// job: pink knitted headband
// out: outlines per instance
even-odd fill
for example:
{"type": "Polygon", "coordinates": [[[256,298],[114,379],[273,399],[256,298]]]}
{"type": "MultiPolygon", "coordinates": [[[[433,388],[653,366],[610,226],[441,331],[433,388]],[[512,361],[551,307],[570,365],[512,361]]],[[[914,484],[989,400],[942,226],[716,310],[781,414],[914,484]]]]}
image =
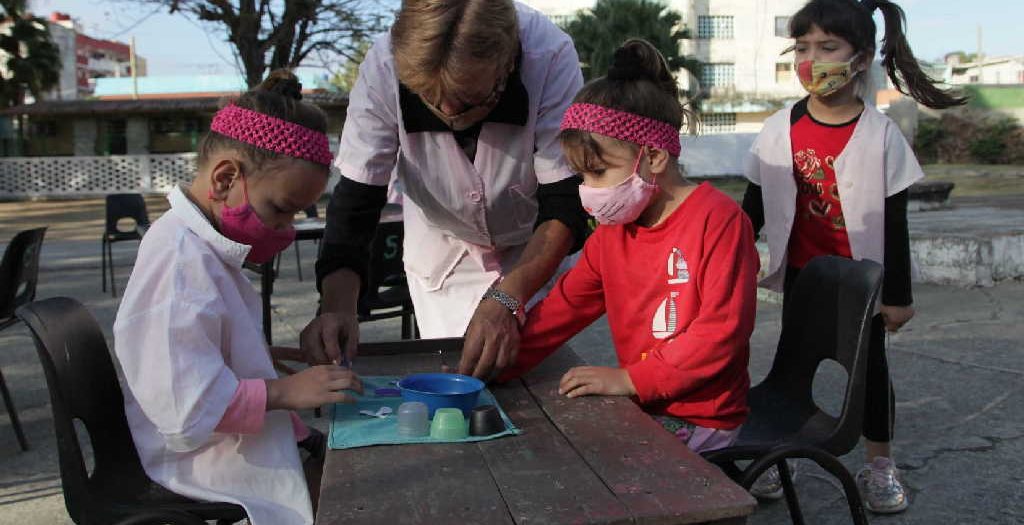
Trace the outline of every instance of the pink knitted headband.
{"type": "Polygon", "coordinates": [[[667,123],[638,115],[593,104],[583,103],[573,103],[565,113],[560,128],[561,132],[570,129],[596,133],[624,141],[668,151],[672,155],[678,157],[681,151],[679,130],[667,123]]]}
{"type": "Polygon", "coordinates": [[[307,160],[321,165],[330,166],[333,159],[326,134],[300,125],[231,104],[218,111],[212,121],[210,128],[214,132],[259,148],[288,156],[307,160]]]}

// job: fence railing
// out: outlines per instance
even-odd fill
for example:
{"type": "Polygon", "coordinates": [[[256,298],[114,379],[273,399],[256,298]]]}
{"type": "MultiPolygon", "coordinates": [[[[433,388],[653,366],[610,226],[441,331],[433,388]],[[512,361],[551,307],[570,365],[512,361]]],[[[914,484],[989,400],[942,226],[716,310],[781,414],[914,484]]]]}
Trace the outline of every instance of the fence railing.
{"type": "MultiPolygon", "coordinates": [[[[197,154],[193,153],[159,154],[112,156],[9,157],[0,158],[0,200],[12,200],[38,198],[59,198],[94,197],[114,193],[167,193],[179,183],[190,182],[195,175],[197,154]]],[[[337,170],[332,168],[332,175],[326,190],[332,189],[338,178],[337,170]]]]}
{"type": "Polygon", "coordinates": [[[42,197],[62,197],[91,196],[122,192],[167,193],[178,183],[191,181],[195,173],[196,153],[172,154],[105,156],[17,157],[0,158],[0,198],[7,199],[42,197]]]}

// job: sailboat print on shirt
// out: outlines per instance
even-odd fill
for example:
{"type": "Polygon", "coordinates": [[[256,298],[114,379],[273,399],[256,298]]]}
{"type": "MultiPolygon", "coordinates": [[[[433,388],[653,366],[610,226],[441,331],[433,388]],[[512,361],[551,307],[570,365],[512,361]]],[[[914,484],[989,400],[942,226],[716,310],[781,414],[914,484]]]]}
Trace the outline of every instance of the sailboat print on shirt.
{"type": "Polygon", "coordinates": [[[670,296],[663,301],[655,313],[652,323],[652,335],[657,339],[664,339],[674,334],[677,326],[677,307],[675,299],[679,296],[679,292],[670,292],[670,296]]]}
{"type": "Polygon", "coordinates": [[[673,248],[668,258],[667,267],[667,272],[669,277],[668,284],[683,284],[689,282],[690,276],[688,269],[688,264],[684,258],[681,250],[677,248],[673,248]]]}

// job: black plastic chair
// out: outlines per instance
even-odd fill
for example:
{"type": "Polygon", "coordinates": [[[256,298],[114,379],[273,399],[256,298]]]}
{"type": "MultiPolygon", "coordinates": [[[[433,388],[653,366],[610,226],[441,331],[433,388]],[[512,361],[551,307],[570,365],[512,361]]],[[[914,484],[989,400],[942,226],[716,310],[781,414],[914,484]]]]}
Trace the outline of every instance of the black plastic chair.
{"type": "Polygon", "coordinates": [[[106,197],[106,212],[105,229],[101,239],[102,277],[102,290],[106,292],[108,269],[112,296],[117,297],[115,279],[112,246],[115,242],[132,241],[141,241],[142,236],[150,225],[144,198],[141,194],[133,193],[124,193],[120,194],[111,194],[106,197]],[[135,220],[135,226],[129,230],[119,230],[118,221],[128,218],[135,220]]]}
{"type": "Polygon", "coordinates": [[[371,251],[367,290],[362,294],[357,305],[359,322],[368,322],[397,317],[402,317],[402,339],[418,339],[418,332],[415,326],[414,311],[404,271],[403,254],[404,225],[400,221],[380,223],[371,246],[371,251]]]}
{"type": "MultiPolygon", "coordinates": [[[[295,251],[298,279],[301,283],[303,281],[301,256],[299,243],[304,240],[311,240],[319,244],[319,238],[302,238],[301,231],[293,243],[295,251]]],[[[319,219],[319,212],[315,203],[303,211],[307,219],[319,219]]],[[[275,268],[275,274],[279,275],[281,259],[283,257],[283,253],[279,253],[276,257],[275,268]]]]}
{"type": "MultiPolygon", "coordinates": [[[[6,248],[0,266],[0,330],[4,330],[18,322],[15,312],[16,308],[35,299],[38,277],[39,256],[46,231],[46,227],[18,232],[6,248]]],[[[26,451],[29,447],[9,391],[1,371],[0,374],[0,390],[21,450],[26,451]]]]}
{"type": "Polygon", "coordinates": [[[838,479],[842,484],[853,520],[857,524],[867,524],[862,501],[853,478],[837,457],[850,452],[856,445],[861,434],[865,388],[865,375],[872,317],[881,286],[882,268],[878,263],[829,256],[815,258],[801,271],[786,299],[781,337],[772,367],[767,377],[749,392],[750,415],[733,447],[704,453],[705,458],[718,465],[739,484],[748,489],[762,473],[773,465],[778,467],[792,521],[796,524],[805,523],[785,458],[804,458],[812,460],[838,479]],[[812,385],[816,371],[824,360],[835,360],[846,370],[847,379],[841,412],[836,418],[820,409],[813,399],[812,385]],[[739,468],[735,461],[752,460],[745,468],[739,468]]]}
{"type": "Polygon", "coordinates": [[[190,514],[202,520],[216,520],[220,523],[233,523],[246,518],[244,509],[234,504],[199,502],[171,492],[152,481],[144,471],[132,439],[125,415],[122,394],[104,336],[92,315],[78,302],[70,298],[58,297],[35,302],[18,308],[17,314],[31,330],[50,394],[65,504],[70,517],[76,524],[108,524],[156,511],[190,514]],[[74,420],[83,423],[93,451],[94,467],[91,473],[87,470],[74,420]]]}

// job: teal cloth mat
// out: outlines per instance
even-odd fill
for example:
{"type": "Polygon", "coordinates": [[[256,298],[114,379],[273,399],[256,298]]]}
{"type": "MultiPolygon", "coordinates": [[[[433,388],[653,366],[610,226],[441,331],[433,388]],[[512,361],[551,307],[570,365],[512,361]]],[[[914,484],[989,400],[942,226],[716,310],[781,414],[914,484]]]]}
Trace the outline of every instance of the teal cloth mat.
{"type": "Polygon", "coordinates": [[[365,390],[363,396],[355,395],[357,403],[340,403],[333,406],[328,445],[330,449],[344,449],[368,446],[421,443],[472,442],[488,440],[510,435],[520,434],[521,430],[515,426],[490,392],[485,388],[479,395],[477,406],[486,405],[496,405],[506,426],[506,431],[488,436],[471,436],[458,440],[440,440],[429,436],[417,437],[400,436],[397,432],[397,410],[403,401],[401,397],[376,397],[373,391],[378,388],[397,388],[394,383],[402,378],[398,376],[360,376],[365,390]],[[375,412],[382,406],[390,407],[394,413],[386,418],[377,418],[360,414],[361,409],[375,412]]]}

